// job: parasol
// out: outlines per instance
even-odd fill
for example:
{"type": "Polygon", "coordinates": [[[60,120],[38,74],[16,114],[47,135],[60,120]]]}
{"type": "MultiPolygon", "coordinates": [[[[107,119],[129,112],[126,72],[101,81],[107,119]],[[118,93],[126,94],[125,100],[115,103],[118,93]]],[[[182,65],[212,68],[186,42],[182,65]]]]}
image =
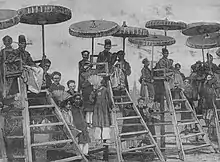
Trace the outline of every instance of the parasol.
{"type": "Polygon", "coordinates": [[[147,29],[135,27],[131,27],[127,26],[125,21],[124,21],[122,26],[120,27],[119,31],[118,31],[114,34],[111,36],[118,37],[122,37],[123,39],[123,51],[125,51],[125,41],[126,37],[148,37],[149,33],[147,29]]]}
{"type": "Polygon", "coordinates": [[[111,21],[101,20],[89,20],[87,21],[83,21],[76,23],[72,24],[69,28],[69,34],[73,36],[85,38],[92,38],[92,56],[94,53],[94,38],[96,38],[106,36],[110,36],[115,33],[119,30],[119,25],[116,23],[111,21]]]}
{"type": "Polygon", "coordinates": [[[154,20],[148,21],[145,25],[146,28],[155,29],[164,30],[165,32],[165,37],[167,34],[167,30],[182,30],[186,28],[187,26],[187,24],[183,22],[180,22],[170,21],[166,18],[165,20],[154,20]]]}
{"type": "Polygon", "coordinates": [[[216,32],[220,30],[220,24],[216,23],[204,22],[198,22],[189,24],[188,23],[188,27],[184,30],[182,32],[184,35],[189,36],[203,35],[204,34],[212,33],[216,32]]]}
{"type": "Polygon", "coordinates": [[[0,9],[0,30],[6,29],[11,27],[19,23],[20,19],[20,18],[17,11],[13,10],[5,9],[0,9]]]}
{"type": "Polygon", "coordinates": [[[20,21],[21,23],[33,25],[41,25],[42,27],[42,42],[43,54],[43,58],[45,58],[46,57],[45,52],[45,40],[44,36],[45,36],[44,26],[50,24],[55,24],[59,23],[64,22],[71,19],[72,15],[71,10],[67,8],[61,6],[49,5],[42,5],[38,6],[32,6],[24,8],[23,8],[18,11],[20,16],[21,16],[20,21]]]}
{"type": "Polygon", "coordinates": [[[174,38],[166,36],[160,35],[149,35],[149,37],[142,38],[138,37],[140,38],[129,38],[128,41],[133,44],[136,44],[140,46],[151,46],[152,48],[152,56],[151,71],[153,68],[154,52],[154,46],[167,46],[175,44],[175,42],[176,42],[174,38]]]}
{"type": "Polygon", "coordinates": [[[192,37],[189,37],[186,42],[186,45],[191,48],[200,49],[202,49],[203,60],[203,64],[205,62],[204,49],[209,49],[219,47],[220,45],[218,42],[219,42],[220,34],[220,33],[212,33],[210,34],[200,35],[192,37]]]}

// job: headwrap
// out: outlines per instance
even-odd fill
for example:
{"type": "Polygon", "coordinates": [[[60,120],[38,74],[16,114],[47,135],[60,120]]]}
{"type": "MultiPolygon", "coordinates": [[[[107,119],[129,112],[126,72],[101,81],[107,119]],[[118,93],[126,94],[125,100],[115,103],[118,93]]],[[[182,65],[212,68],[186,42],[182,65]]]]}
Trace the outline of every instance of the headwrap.
{"type": "Polygon", "coordinates": [[[61,76],[61,73],[57,71],[55,71],[52,73],[52,77],[54,77],[56,75],[61,76]]]}
{"type": "Polygon", "coordinates": [[[83,55],[84,53],[88,53],[89,56],[90,52],[88,50],[84,50],[80,53],[83,55]]]}
{"type": "Polygon", "coordinates": [[[18,40],[18,42],[19,44],[24,43],[26,44],[26,39],[24,35],[19,35],[18,40]]]}
{"type": "Polygon", "coordinates": [[[105,39],[104,44],[105,45],[110,45],[111,47],[111,40],[109,39],[105,39]]]}
{"type": "Polygon", "coordinates": [[[125,55],[125,52],[122,50],[121,50],[117,52],[117,55],[125,55]]]}
{"type": "Polygon", "coordinates": [[[7,40],[5,39],[10,39],[11,43],[12,42],[12,38],[8,35],[4,36],[6,37],[3,37],[2,41],[5,42],[7,40]]]}
{"type": "Polygon", "coordinates": [[[167,53],[169,54],[169,52],[166,48],[162,48],[162,54],[167,53]]]}
{"type": "Polygon", "coordinates": [[[67,82],[67,86],[69,86],[70,83],[74,83],[75,84],[76,83],[75,80],[70,80],[67,82]]]}
{"type": "Polygon", "coordinates": [[[144,58],[142,61],[142,64],[146,64],[144,63],[149,62],[148,58],[144,58]]]}

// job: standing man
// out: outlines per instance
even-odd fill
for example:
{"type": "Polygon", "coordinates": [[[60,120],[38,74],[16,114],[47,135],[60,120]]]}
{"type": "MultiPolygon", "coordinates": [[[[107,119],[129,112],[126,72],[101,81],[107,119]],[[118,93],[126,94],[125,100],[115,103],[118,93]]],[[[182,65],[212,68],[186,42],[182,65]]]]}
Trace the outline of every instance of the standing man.
{"type": "MultiPolygon", "coordinates": [[[[110,51],[112,46],[111,41],[110,39],[106,39],[104,42],[104,50],[101,52],[99,54],[97,59],[97,63],[105,62],[108,63],[108,70],[111,71],[113,63],[115,62],[117,56],[116,55],[116,54],[113,55],[110,51]]],[[[105,71],[105,66],[103,65],[98,65],[97,68],[100,73],[101,71],[101,73],[105,71]]]]}
{"type": "Polygon", "coordinates": [[[52,79],[51,74],[48,73],[48,71],[51,66],[51,61],[48,59],[44,59],[44,62],[42,61],[39,66],[44,69],[44,74],[45,72],[44,76],[45,74],[44,78],[45,76],[44,80],[45,78],[44,82],[44,86],[46,87],[43,87],[47,89],[51,86],[52,82],[52,79]]]}

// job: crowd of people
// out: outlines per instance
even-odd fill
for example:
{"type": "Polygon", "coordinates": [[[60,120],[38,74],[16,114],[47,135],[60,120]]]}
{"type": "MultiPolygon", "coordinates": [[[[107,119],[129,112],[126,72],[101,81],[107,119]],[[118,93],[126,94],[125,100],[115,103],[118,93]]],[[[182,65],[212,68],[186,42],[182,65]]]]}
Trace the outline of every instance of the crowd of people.
{"type": "MultiPolygon", "coordinates": [[[[110,131],[111,119],[110,115],[113,103],[107,86],[110,79],[112,88],[118,91],[125,89],[129,90],[128,78],[131,74],[131,67],[129,63],[125,58],[125,52],[121,50],[115,53],[111,53],[111,40],[106,39],[104,43],[104,50],[98,54],[96,63],[106,63],[106,65],[102,64],[94,65],[90,58],[90,52],[86,50],[81,51],[82,59],[79,63],[78,87],[76,90],[76,80],[69,80],[67,83],[68,90],[66,92],[64,86],[60,84],[62,74],[56,71],[51,74],[48,73],[51,63],[50,59],[44,58],[38,66],[33,60],[30,54],[25,50],[27,43],[24,35],[20,35],[18,41],[18,49],[13,49],[11,45],[13,41],[10,36],[4,36],[3,41],[5,48],[0,51],[1,65],[3,65],[5,60],[12,62],[18,58],[22,60],[22,63],[26,72],[22,74],[26,81],[29,90],[37,94],[42,88],[47,89],[57,105],[59,106],[64,117],[74,134],[78,139],[78,143],[86,156],[88,152],[90,140],[88,129],[93,127],[95,130],[94,136],[97,143],[110,142],[110,131]],[[91,79],[91,76],[99,73],[108,73],[108,75],[91,79]]],[[[154,76],[163,77],[170,83],[170,88],[175,91],[179,90],[184,92],[192,107],[196,109],[195,101],[204,101],[207,108],[212,108],[212,101],[215,94],[219,95],[219,75],[220,67],[213,63],[213,55],[207,54],[208,58],[207,62],[203,63],[199,61],[192,65],[192,74],[187,78],[181,71],[181,64],[177,62],[174,66],[174,61],[168,58],[170,53],[165,47],[162,50],[163,57],[157,63],[154,69],[149,69],[150,63],[147,57],[142,60],[143,67],[141,70],[141,75],[139,81],[141,85],[140,96],[138,100],[138,107],[144,119],[149,126],[153,135],[156,129],[148,124],[156,120],[150,115],[153,110],[153,103],[160,102],[164,93],[163,80],[154,80],[154,76]],[[156,69],[165,69],[166,76],[160,71],[156,69]]],[[[4,80],[4,66],[1,66],[1,79],[0,84],[2,92],[1,95],[2,100],[8,95],[14,95],[18,93],[18,86],[15,78],[4,80]],[[7,81],[7,86],[5,86],[7,81]]],[[[199,105],[204,107],[204,103],[199,105]]]]}

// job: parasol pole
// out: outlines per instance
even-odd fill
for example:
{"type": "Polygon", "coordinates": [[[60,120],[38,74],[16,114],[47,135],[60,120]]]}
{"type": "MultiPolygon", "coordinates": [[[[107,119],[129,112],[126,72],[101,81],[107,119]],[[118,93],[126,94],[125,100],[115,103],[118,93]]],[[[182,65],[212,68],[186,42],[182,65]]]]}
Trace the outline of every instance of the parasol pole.
{"type": "Polygon", "coordinates": [[[203,66],[205,63],[205,58],[204,53],[204,49],[202,47],[202,51],[203,61],[203,66]]]}
{"type": "Polygon", "coordinates": [[[46,58],[45,51],[45,35],[44,24],[42,24],[42,46],[43,54],[43,58],[46,58]]]}
{"type": "MultiPolygon", "coordinates": [[[[164,33],[166,37],[167,35],[167,30],[165,28],[164,33]]],[[[167,46],[165,46],[165,49],[167,49],[167,46]]]]}
{"type": "Polygon", "coordinates": [[[94,37],[92,37],[92,56],[90,61],[91,61],[92,64],[93,62],[94,50],[94,37]]]}
{"type": "Polygon", "coordinates": [[[127,38],[123,37],[123,50],[125,53],[125,39],[127,38]]]}
{"type": "Polygon", "coordinates": [[[151,68],[152,78],[153,76],[153,68],[154,56],[154,45],[152,45],[152,57],[151,68]]]}

